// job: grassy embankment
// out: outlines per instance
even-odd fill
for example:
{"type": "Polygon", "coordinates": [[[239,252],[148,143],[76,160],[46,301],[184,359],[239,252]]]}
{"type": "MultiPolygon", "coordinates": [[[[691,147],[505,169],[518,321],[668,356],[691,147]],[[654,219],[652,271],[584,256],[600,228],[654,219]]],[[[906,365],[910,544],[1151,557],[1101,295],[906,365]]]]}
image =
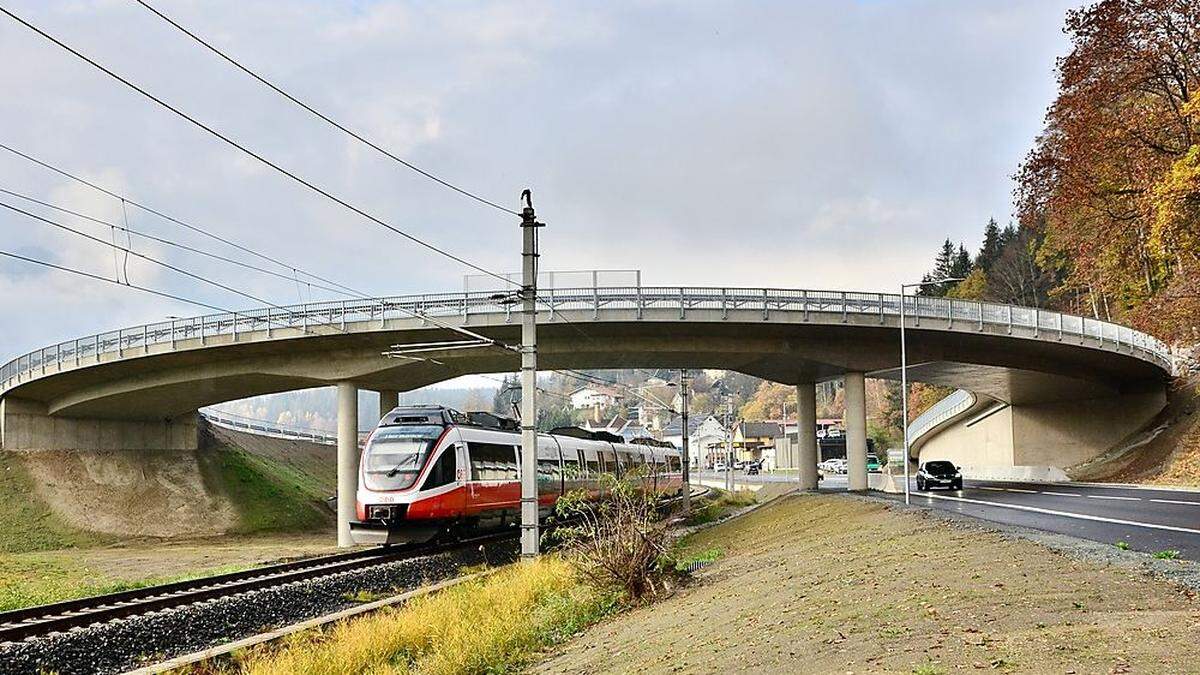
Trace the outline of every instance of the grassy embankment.
{"type": "MultiPolygon", "coordinates": [[[[324,675],[359,673],[482,673],[517,671],[540,658],[546,649],[562,642],[595,623],[622,610],[625,605],[617,594],[595,590],[582,582],[572,566],[558,556],[548,555],[533,563],[516,564],[489,576],[358,619],[342,622],[329,629],[302,633],[281,642],[238,653],[232,661],[193,668],[192,673],[237,673],[245,675],[271,675],[300,672],[324,675]]],[[[754,497],[745,491],[731,495],[718,492],[714,498],[697,500],[695,522],[709,522],[754,502],[754,497]]],[[[693,558],[712,560],[713,551],[704,551],[693,558]]],[[[681,568],[691,560],[680,560],[681,568]]]]}
{"type": "Polygon", "coordinates": [[[567,645],[563,653],[535,667],[533,672],[838,672],[943,673],[961,670],[1011,672],[1200,672],[1200,646],[1195,639],[1200,609],[1193,595],[1135,569],[1083,562],[1035,543],[887,505],[833,496],[803,496],[783,499],[743,518],[697,533],[685,544],[692,553],[721,549],[722,559],[699,574],[699,583],[652,607],[639,608],[593,628],[567,645]]]}
{"type": "MultiPolygon", "coordinates": [[[[241,555],[227,555],[228,563],[220,556],[187,551],[197,561],[185,571],[168,559],[177,551],[161,545],[161,540],[123,540],[113,535],[91,532],[70,526],[37,494],[30,475],[18,455],[0,452],[0,582],[0,611],[246,568],[255,563],[241,555]],[[129,552],[127,557],[144,560],[143,571],[125,566],[118,572],[113,570],[111,550],[116,545],[129,552]]],[[[226,496],[240,516],[232,534],[246,536],[274,533],[324,531],[331,527],[332,516],[322,502],[331,489],[326,477],[266,454],[252,453],[225,441],[213,440],[198,454],[205,484],[210,491],[226,496]]]]}

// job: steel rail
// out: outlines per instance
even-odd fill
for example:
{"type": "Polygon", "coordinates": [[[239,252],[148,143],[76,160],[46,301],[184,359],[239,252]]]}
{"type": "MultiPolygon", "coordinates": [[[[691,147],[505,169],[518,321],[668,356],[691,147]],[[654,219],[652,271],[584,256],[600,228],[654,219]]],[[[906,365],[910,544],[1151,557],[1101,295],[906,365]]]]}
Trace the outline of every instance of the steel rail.
{"type": "MultiPolygon", "coordinates": [[[[886,318],[898,318],[902,300],[911,327],[920,329],[922,321],[940,321],[950,329],[983,331],[988,326],[1011,334],[1018,328],[1025,335],[1046,341],[1088,343],[1146,360],[1172,373],[1171,349],[1152,336],[1118,324],[1036,308],[955,299],[841,291],[765,288],[665,287],[630,287],[548,289],[538,298],[551,312],[578,311],[590,320],[599,320],[599,310],[623,309],[633,311],[639,320],[646,310],[669,309],[683,321],[689,312],[719,310],[724,318],[730,311],[751,310],[766,323],[779,312],[799,313],[808,322],[815,313],[845,323],[850,316],[884,323],[886,318]]],[[[502,302],[508,289],[500,291],[478,291],[385,297],[362,300],[326,301],[284,306],[282,312],[269,308],[233,313],[220,313],[142,325],[82,337],[30,351],[0,366],[0,393],[68,366],[77,367],[102,363],[101,356],[127,358],[145,355],[153,345],[169,345],[168,352],[182,341],[230,335],[236,343],[244,335],[265,331],[269,339],[275,332],[296,329],[295,339],[324,335],[321,325],[342,327],[351,322],[386,329],[389,318],[414,321],[413,312],[435,318],[457,318],[466,323],[472,315],[493,314],[512,316],[512,307],[502,302]]]]}
{"type": "Polygon", "coordinates": [[[375,566],[513,537],[516,533],[505,531],[454,542],[374,549],[312,558],[304,560],[108,594],[70,600],[0,613],[0,643],[12,642],[169,608],[186,606],[194,603],[375,566]]]}

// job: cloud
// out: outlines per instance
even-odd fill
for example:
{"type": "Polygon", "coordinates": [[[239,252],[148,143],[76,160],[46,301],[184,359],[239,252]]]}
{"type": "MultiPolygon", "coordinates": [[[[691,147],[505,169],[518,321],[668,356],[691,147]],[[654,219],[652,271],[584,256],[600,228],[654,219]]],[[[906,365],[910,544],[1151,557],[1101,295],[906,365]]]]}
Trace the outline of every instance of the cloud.
{"type": "MultiPolygon", "coordinates": [[[[975,246],[987,218],[1008,219],[1011,174],[1031,142],[1054,91],[1053,60],[1068,47],[1060,31],[1066,1],[965,2],[958,0],[772,3],[689,2],[549,3],[519,1],[446,3],[189,0],[161,5],[164,11],[315,106],[442,177],[514,208],[521,188],[532,187],[543,220],[543,264],[549,269],[641,268],[645,284],[763,285],[881,290],[921,276],[946,235],[975,246]]],[[[125,89],[8,20],[0,28],[0,88],[0,140],[278,259],[374,294],[459,289],[467,271],[308,191],[125,89]]],[[[513,218],[464,199],[361,147],[276,96],[130,2],[23,2],[11,9],[272,160],[406,231],[498,272],[519,269],[519,232],[513,218]]],[[[4,356],[82,334],[198,309],[7,262],[0,271],[0,342],[4,356]]],[[[123,217],[118,203],[0,152],[0,184],[107,219],[123,217]]],[[[64,263],[112,275],[111,252],[0,213],[2,249],[37,251],[64,263]]],[[[146,251],[278,303],[309,299],[306,287],[154,246],[146,251]]],[[[212,304],[243,308],[245,300],[131,259],[131,277],[212,304]]],[[[211,248],[213,241],[134,209],[131,221],[156,234],[211,248]]]]}

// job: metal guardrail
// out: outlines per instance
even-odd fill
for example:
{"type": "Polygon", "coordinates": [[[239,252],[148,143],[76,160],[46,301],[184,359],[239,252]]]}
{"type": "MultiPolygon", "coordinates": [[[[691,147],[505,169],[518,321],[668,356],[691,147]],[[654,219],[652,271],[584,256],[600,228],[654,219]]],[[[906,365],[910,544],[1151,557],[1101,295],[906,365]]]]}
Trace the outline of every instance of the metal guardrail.
{"type": "Polygon", "coordinates": [[[927,432],[943,422],[962,413],[975,405],[977,398],[975,394],[967,390],[958,389],[934,404],[915,419],[908,427],[908,435],[910,445],[927,432]]]}
{"type": "Polygon", "coordinates": [[[200,414],[210,422],[223,427],[265,435],[289,439],[304,440],[327,445],[337,445],[337,435],[316,430],[270,424],[264,421],[210,410],[201,410],[200,414]]]}
{"type": "MultiPolygon", "coordinates": [[[[0,392],[46,373],[46,367],[100,362],[101,355],[123,356],[127,350],[146,350],[153,345],[175,345],[180,341],[198,339],[202,345],[208,337],[240,335],[258,331],[297,330],[305,334],[344,330],[349,323],[376,323],[385,328],[387,320],[420,316],[469,319],[471,314],[502,313],[508,318],[520,310],[505,302],[513,290],[431,294],[359,300],[321,302],[178,319],[101,333],[63,342],[21,355],[0,367],[0,392]]],[[[776,312],[799,312],[806,321],[811,313],[849,317],[878,317],[879,322],[899,314],[901,295],[890,294],[811,290],[696,287],[609,287],[573,289],[548,289],[539,296],[545,306],[538,310],[552,318],[555,310],[582,310],[597,318],[601,309],[633,309],[639,319],[647,309],[672,309],[683,319],[693,310],[720,310],[723,317],[733,310],[760,312],[765,322],[776,312]]],[[[1034,338],[1092,340],[1154,363],[1171,372],[1171,357],[1167,346],[1151,336],[1117,324],[1035,308],[943,298],[904,296],[905,312],[914,328],[928,318],[982,329],[986,326],[1001,327],[1010,333],[1016,328],[1031,331],[1034,338]]]]}

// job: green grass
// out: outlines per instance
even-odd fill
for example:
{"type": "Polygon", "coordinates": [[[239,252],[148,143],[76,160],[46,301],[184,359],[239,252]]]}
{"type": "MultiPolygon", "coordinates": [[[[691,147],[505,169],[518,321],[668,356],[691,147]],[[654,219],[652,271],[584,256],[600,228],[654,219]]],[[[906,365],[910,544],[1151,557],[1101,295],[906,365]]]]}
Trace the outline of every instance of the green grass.
{"type": "Polygon", "coordinates": [[[94,546],[112,542],[114,537],[80,530],[69,525],[52,511],[34,490],[33,481],[25,465],[14,452],[0,452],[0,547],[0,553],[11,553],[94,546]]]}
{"type": "Polygon", "coordinates": [[[225,493],[233,503],[239,515],[238,533],[270,532],[319,529],[329,527],[333,521],[332,514],[323,506],[324,491],[316,479],[281,463],[228,446],[219,446],[200,453],[201,463],[209,489],[225,493]]]}
{"type": "Polygon", "coordinates": [[[1115,543],[1115,547],[1121,550],[1130,550],[1130,546],[1127,542],[1123,541],[1119,541],[1115,543]]]}
{"type": "Polygon", "coordinates": [[[1153,553],[1153,557],[1157,559],[1174,560],[1179,558],[1180,554],[1180,550],[1167,549],[1169,550],[1164,550],[1153,553]]]}
{"type": "Polygon", "coordinates": [[[4,611],[65,600],[116,592],[246,569],[250,565],[230,565],[171,576],[148,577],[135,580],[115,580],[64,557],[37,552],[16,555],[8,554],[0,555],[0,611],[4,611]]]}
{"type": "Polygon", "coordinates": [[[715,496],[710,497],[694,502],[691,515],[685,520],[687,525],[699,525],[717,521],[735,510],[754,504],[757,500],[753,492],[746,490],[739,490],[731,493],[723,490],[715,490],[715,496]]]}

